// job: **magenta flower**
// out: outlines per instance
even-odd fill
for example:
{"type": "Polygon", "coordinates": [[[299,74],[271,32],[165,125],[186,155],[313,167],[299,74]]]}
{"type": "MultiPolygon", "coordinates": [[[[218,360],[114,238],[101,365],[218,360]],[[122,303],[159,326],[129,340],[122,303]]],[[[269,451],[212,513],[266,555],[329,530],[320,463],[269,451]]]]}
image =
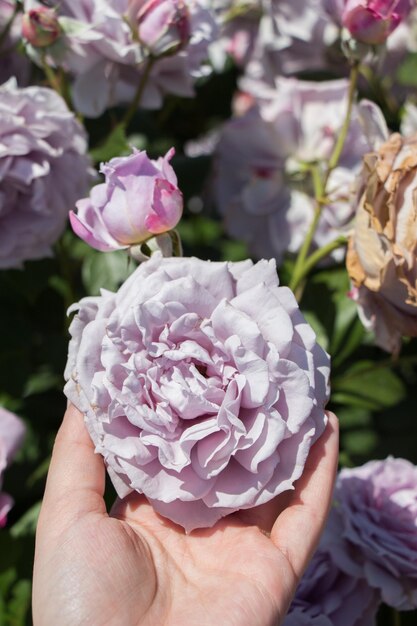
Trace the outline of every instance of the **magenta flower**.
{"type": "Polygon", "coordinates": [[[166,232],[174,228],[181,217],[183,206],[182,194],[178,188],[176,175],[169,162],[175,152],[172,148],[165,156],[155,161],[148,158],[146,152],[135,150],[129,157],[118,157],[101,166],[101,171],[105,176],[105,183],[98,185],[93,188],[89,197],[76,202],[77,213],[70,211],[70,221],[74,232],[91,246],[102,251],[107,251],[125,248],[142,242],[154,235],[166,232]]]}
{"type": "Polygon", "coordinates": [[[129,0],[128,11],[128,16],[133,29],[137,31],[137,35],[140,42],[155,57],[173,54],[179,51],[188,43],[190,36],[190,10],[184,1],[180,0],[129,0]]]}
{"type": "Polygon", "coordinates": [[[384,43],[389,36],[405,18],[407,18],[413,7],[413,2],[410,0],[346,0],[342,15],[342,23],[349,31],[354,38],[363,43],[375,45],[384,43]]]}
{"type": "Polygon", "coordinates": [[[210,526],[227,514],[267,502],[283,491],[290,489],[302,473],[311,445],[323,431],[326,420],[324,409],[328,396],[329,358],[316,342],[314,333],[303,317],[290,289],[279,286],[274,262],[215,263],[196,259],[154,257],[138,267],[116,294],[105,291],[101,296],[86,298],[72,308],[79,311],[72,322],[65,392],[72,403],[84,413],[87,426],[96,448],[104,457],[118,495],[122,498],[133,490],[143,493],[159,513],[190,530],[210,526]]]}
{"type": "MultiPolygon", "coordinates": [[[[12,460],[23,440],[25,432],[24,424],[17,416],[0,406],[0,488],[1,490],[3,473],[12,460]]],[[[7,519],[7,515],[13,504],[13,499],[7,494],[0,491],[0,527],[5,526],[7,519]]]]}

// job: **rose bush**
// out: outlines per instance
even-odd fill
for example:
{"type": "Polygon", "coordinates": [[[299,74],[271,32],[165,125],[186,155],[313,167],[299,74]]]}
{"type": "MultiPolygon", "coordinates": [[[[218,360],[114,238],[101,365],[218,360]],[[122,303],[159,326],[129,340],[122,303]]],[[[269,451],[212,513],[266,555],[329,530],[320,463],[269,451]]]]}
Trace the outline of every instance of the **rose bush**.
{"type": "Polygon", "coordinates": [[[383,461],[371,461],[361,467],[342,470],[337,480],[334,497],[335,501],[323,539],[324,548],[331,553],[331,557],[342,570],[353,576],[364,577],[370,586],[379,591],[385,603],[400,610],[409,610],[417,607],[417,467],[405,460],[390,457],[383,461]]]}
{"type": "MultiPolygon", "coordinates": [[[[0,488],[1,490],[3,479],[3,473],[12,460],[17,451],[21,445],[25,434],[25,428],[23,422],[14,414],[1,407],[0,408],[0,488]]],[[[5,526],[7,515],[13,504],[13,499],[7,494],[0,491],[0,527],[5,526]]]]}
{"type": "Polygon", "coordinates": [[[105,183],[95,186],[88,198],[80,200],[76,203],[77,213],[70,211],[70,221],[75,233],[93,247],[103,251],[122,249],[144,241],[153,235],[163,233],[170,230],[176,226],[182,214],[183,202],[182,194],[178,188],[176,175],[169,162],[175,151],[169,151],[166,156],[155,161],[148,158],[146,153],[135,150],[130,156],[115,158],[108,163],[101,166],[101,171],[105,176],[105,183]]]}
{"type": "Polygon", "coordinates": [[[220,518],[236,510],[262,504],[291,487],[301,474],[311,445],[322,432],[326,421],[324,409],[328,396],[329,358],[316,342],[314,333],[302,316],[292,293],[286,287],[279,287],[274,262],[212,263],[195,259],[154,258],[139,267],[116,294],[105,291],[100,297],[83,299],[73,310],[79,309],[70,327],[71,339],[66,370],[66,396],[84,413],[87,426],[96,448],[105,458],[111,478],[120,497],[134,490],[144,494],[158,512],[190,530],[212,525],[220,518]]]}
{"type": "Polygon", "coordinates": [[[91,180],[90,163],[87,153],[86,132],[68,109],[63,99],[50,89],[39,87],[17,88],[15,81],[11,80],[0,87],[0,113],[2,120],[0,132],[0,268],[22,267],[23,261],[50,256],[52,246],[64,230],[68,217],[68,213],[81,192],[87,192],[91,180]]]}
{"type": "Polygon", "coordinates": [[[360,184],[359,199],[354,230],[347,257],[347,268],[354,287],[352,297],[357,301],[361,319],[366,327],[375,332],[377,344],[388,351],[398,353],[401,346],[401,335],[417,336],[417,260],[416,237],[417,221],[415,196],[417,185],[417,136],[413,135],[407,138],[395,133],[378,151],[367,155],[360,184]]]}

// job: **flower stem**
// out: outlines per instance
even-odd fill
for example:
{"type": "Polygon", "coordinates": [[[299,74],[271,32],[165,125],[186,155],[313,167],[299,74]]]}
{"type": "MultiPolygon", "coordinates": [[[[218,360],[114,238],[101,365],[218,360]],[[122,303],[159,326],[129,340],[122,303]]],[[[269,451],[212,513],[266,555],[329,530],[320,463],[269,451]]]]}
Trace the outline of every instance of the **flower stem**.
{"type": "Polygon", "coordinates": [[[318,165],[314,165],[311,169],[312,178],[314,187],[314,193],[316,202],[316,206],[312,223],[298,254],[290,283],[290,287],[294,292],[304,274],[303,269],[321,214],[324,192],[324,186],[320,174],[318,165]]]}
{"type": "Polygon", "coordinates": [[[154,57],[149,57],[145,66],[143,73],[141,77],[134,97],[126,113],[121,122],[121,126],[127,129],[131,122],[139,106],[141,100],[148,80],[152,69],[156,60],[154,57]]]}
{"type": "Polygon", "coordinates": [[[343,124],[335,145],[332,153],[328,162],[328,166],[324,178],[324,189],[326,189],[327,183],[331,173],[338,165],[346,140],[350,125],[354,101],[356,92],[360,66],[358,62],[355,62],[351,67],[349,83],[348,100],[347,110],[343,124]]]}
{"type": "Polygon", "coordinates": [[[401,626],[401,616],[399,612],[395,609],[393,609],[393,626],[401,626]]]}
{"type": "Polygon", "coordinates": [[[173,249],[173,256],[176,257],[182,257],[183,255],[183,251],[182,242],[179,233],[176,229],[174,229],[168,232],[171,238],[173,249]]]}
{"type": "Polygon", "coordinates": [[[64,97],[62,90],[60,81],[58,77],[55,73],[53,69],[48,64],[46,58],[46,52],[42,50],[41,57],[41,63],[43,71],[50,86],[53,89],[62,97],[64,97]]]}
{"type": "MultiPolygon", "coordinates": [[[[302,246],[301,247],[296,260],[290,284],[290,287],[294,292],[308,273],[324,256],[319,250],[310,255],[315,258],[310,262],[309,252],[321,215],[323,207],[327,204],[326,192],[329,179],[332,172],[338,165],[345,143],[349,129],[356,92],[359,73],[359,62],[352,65],[349,84],[347,108],[345,118],[340,132],[328,161],[326,170],[323,176],[321,174],[319,164],[313,164],[310,169],[313,183],[316,206],[313,219],[302,246]],[[315,255],[320,252],[316,261],[315,255]],[[307,264],[307,270],[304,268],[307,264]]],[[[335,246],[343,245],[343,242],[335,246]]],[[[330,252],[335,248],[331,247],[330,252]]]]}
{"type": "Polygon", "coordinates": [[[340,236],[335,239],[324,246],[320,248],[311,254],[306,260],[298,275],[298,283],[323,259],[336,249],[345,245],[347,245],[348,241],[347,237],[343,236],[340,236]]]}

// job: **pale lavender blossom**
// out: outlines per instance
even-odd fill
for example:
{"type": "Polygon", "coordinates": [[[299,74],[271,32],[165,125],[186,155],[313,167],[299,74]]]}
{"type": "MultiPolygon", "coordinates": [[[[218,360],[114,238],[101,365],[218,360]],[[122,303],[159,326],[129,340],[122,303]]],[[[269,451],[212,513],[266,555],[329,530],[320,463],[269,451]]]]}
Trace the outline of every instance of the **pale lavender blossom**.
{"type": "Polygon", "coordinates": [[[366,580],[358,576],[351,576],[345,573],[333,562],[331,554],[324,551],[319,547],[302,578],[298,587],[287,617],[284,621],[283,626],[302,626],[310,624],[321,626],[374,626],[377,612],[381,603],[380,594],[368,585],[366,580]]]}
{"type": "Polygon", "coordinates": [[[318,70],[328,68],[330,61],[327,57],[331,52],[332,46],[338,42],[339,28],[329,16],[323,5],[323,0],[263,0],[263,16],[260,23],[259,30],[252,57],[247,66],[247,73],[250,77],[273,84],[277,76],[290,75],[301,72],[318,70]]]}
{"type": "MultiPolygon", "coordinates": [[[[343,80],[316,83],[282,78],[277,80],[275,89],[247,80],[241,85],[251,92],[256,103],[244,114],[224,125],[215,155],[214,170],[214,193],[217,206],[224,218],[227,232],[232,236],[245,241],[255,257],[274,256],[280,263],[285,252],[295,253],[299,250],[314,216],[315,205],[310,166],[315,163],[324,171],[326,159],[330,156],[341,128],[346,111],[348,82],[343,80]]],[[[388,136],[383,114],[375,104],[363,101],[354,107],[351,124],[339,163],[329,177],[327,188],[329,204],[325,205],[314,238],[314,245],[320,247],[347,232],[354,214],[354,208],[351,200],[357,174],[361,168],[363,155],[388,136]]],[[[343,258],[344,251],[338,250],[332,256],[337,260],[343,258]]]]}
{"type": "Polygon", "coordinates": [[[223,70],[228,57],[231,57],[238,67],[245,67],[251,58],[254,51],[264,7],[262,0],[213,0],[212,5],[214,13],[219,25],[219,35],[210,47],[210,57],[215,67],[219,71],[223,70]]]}
{"type": "MultiPolygon", "coordinates": [[[[23,422],[14,414],[0,406],[0,489],[1,491],[3,480],[3,473],[11,462],[22,443],[25,433],[25,428],[23,422]]],[[[7,519],[7,515],[13,504],[13,500],[10,495],[0,491],[0,528],[6,524],[7,519]]]]}
{"type": "Polygon", "coordinates": [[[50,89],[39,87],[17,88],[15,81],[11,80],[0,87],[0,115],[2,122],[0,133],[0,268],[20,268],[24,261],[50,256],[52,252],[51,248],[65,228],[69,211],[81,194],[87,193],[91,177],[89,159],[86,154],[87,146],[85,131],[68,109],[63,99],[50,89]]]}
{"type": "Polygon", "coordinates": [[[385,603],[399,610],[408,610],[417,608],[417,468],[407,460],[390,457],[382,461],[371,461],[361,467],[342,470],[337,481],[334,496],[334,504],[323,539],[324,548],[330,552],[332,558],[339,568],[352,576],[364,577],[369,585],[378,591],[385,603]]]}
{"type": "Polygon", "coordinates": [[[1,44],[0,49],[1,60],[0,65],[0,84],[5,83],[10,77],[15,77],[19,84],[26,85],[29,77],[30,65],[28,59],[17,51],[17,47],[20,40],[21,30],[21,18],[20,13],[13,18],[14,10],[16,4],[14,0],[0,0],[0,34],[8,28],[8,32],[1,44]]]}
{"type": "Polygon", "coordinates": [[[133,273],[116,294],[104,290],[100,297],[86,298],[72,308],[78,311],[70,327],[71,338],[66,373],[66,395],[83,413],[97,452],[103,455],[118,495],[122,498],[133,490],[143,493],[159,513],[190,530],[210,526],[227,514],[267,502],[283,491],[290,489],[302,473],[311,445],[323,431],[326,421],[324,409],[328,396],[329,358],[316,342],[315,334],[304,319],[290,290],[279,286],[274,261],[217,263],[192,258],[172,258],[152,257],[133,273]]]}
{"type": "MultiPolygon", "coordinates": [[[[149,50],[140,44],[128,19],[129,0],[62,0],[57,7],[60,24],[65,34],[49,51],[49,62],[63,65],[73,77],[73,101],[77,110],[87,117],[96,117],[102,114],[108,107],[130,103],[133,99],[149,55],[149,50]]],[[[186,97],[194,96],[194,83],[197,78],[210,72],[207,62],[209,45],[217,34],[217,26],[211,11],[205,7],[204,0],[183,0],[189,11],[189,25],[190,37],[186,45],[175,54],[160,59],[155,63],[146,85],[140,105],[146,108],[159,108],[162,104],[164,96],[168,93],[186,97]]],[[[25,0],[25,10],[41,6],[39,0],[25,0]]]]}
{"type": "Polygon", "coordinates": [[[70,222],[75,233],[93,247],[103,251],[117,250],[141,243],[154,235],[166,232],[174,228],[181,217],[183,206],[183,196],[178,188],[176,175],[169,162],[175,152],[172,148],[166,156],[155,161],[148,158],[146,152],[135,150],[129,156],[115,158],[102,165],[100,171],[105,177],[105,182],[94,187],[88,197],[76,202],[77,212],[70,211],[70,222]]]}

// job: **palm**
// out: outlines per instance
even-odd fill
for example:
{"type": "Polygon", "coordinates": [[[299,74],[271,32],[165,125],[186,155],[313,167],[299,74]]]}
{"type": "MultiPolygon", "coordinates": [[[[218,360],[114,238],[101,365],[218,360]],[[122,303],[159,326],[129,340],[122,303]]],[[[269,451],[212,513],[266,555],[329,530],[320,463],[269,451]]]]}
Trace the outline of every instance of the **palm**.
{"type": "MultiPolygon", "coordinates": [[[[49,480],[39,532],[34,587],[34,626],[91,624],[96,625],[186,626],[193,625],[251,626],[279,624],[293,593],[299,575],[306,564],[324,519],[333,480],[329,479],[328,498],[324,497],[321,518],[313,511],[305,511],[307,498],[317,499],[317,493],[307,493],[305,486],[293,493],[290,504],[286,495],[261,508],[235,514],[221,521],[212,529],[196,531],[186,536],[182,529],[157,515],[143,497],[136,495],[116,504],[111,517],[106,514],[102,497],[104,472],[100,458],[91,454],[90,460],[96,472],[100,464],[101,482],[84,500],[87,485],[74,487],[72,497],[62,494],[52,506],[49,497],[55,486],[53,476],[49,480]],[[47,581],[54,577],[53,598],[47,581]],[[46,516],[50,507],[56,508],[56,520],[51,512],[46,516]],[[281,509],[289,504],[278,519],[274,522],[281,509]]],[[[89,441],[83,440],[83,446],[91,446],[89,441]]]]}

